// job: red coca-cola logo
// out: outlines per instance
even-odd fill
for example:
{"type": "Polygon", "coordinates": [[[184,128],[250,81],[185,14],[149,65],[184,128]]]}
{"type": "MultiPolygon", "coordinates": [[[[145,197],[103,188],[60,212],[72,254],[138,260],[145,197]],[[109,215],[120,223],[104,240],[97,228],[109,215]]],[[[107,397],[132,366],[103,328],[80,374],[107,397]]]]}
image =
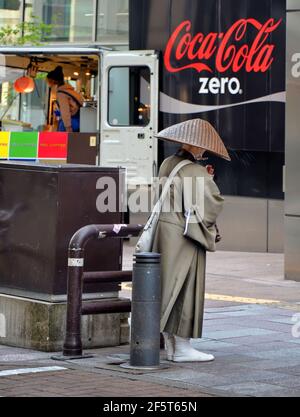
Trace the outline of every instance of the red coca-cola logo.
{"type": "Polygon", "coordinates": [[[247,72],[266,72],[271,66],[274,60],[273,53],[275,48],[274,44],[268,42],[271,33],[275,31],[281,23],[282,19],[276,21],[272,17],[263,24],[252,18],[247,19],[241,19],[236,22],[224,33],[210,33],[206,35],[202,33],[198,33],[193,37],[191,33],[192,27],[191,21],[187,20],[181,23],[174,31],[167,44],[164,57],[165,66],[169,72],[174,73],[182,71],[186,69],[194,69],[199,72],[207,71],[212,73],[214,70],[208,62],[213,57],[215,57],[215,70],[221,74],[231,69],[235,73],[239,72],[243,67],[247,72]],[[247,28],[253,26],[257,33],[251,44],[242,41],[246,39],[247,28]]]}

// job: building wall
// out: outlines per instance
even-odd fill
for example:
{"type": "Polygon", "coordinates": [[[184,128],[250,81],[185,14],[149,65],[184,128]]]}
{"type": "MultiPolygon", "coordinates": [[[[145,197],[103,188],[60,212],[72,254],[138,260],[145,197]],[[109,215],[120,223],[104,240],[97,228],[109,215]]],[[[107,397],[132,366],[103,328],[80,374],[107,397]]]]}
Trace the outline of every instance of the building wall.
{"type": "Polygon", "coordinates": [[[96,1],[92,0],[8,0],[0,2],[0,26],[17,24],[23,20],[28,21],[33,14],[45,23],[53,25],[52,35],[46,40],[51,43],[56,42],[64,43],[66,42],[77,43],[91,43],[96,42],[104,45],[120,47],[128,45],[129,18],[128,5],[128,0],[100,0],[96,1]]]}
{"type": "Polygon", "coordinates": [[[300,260],[299,256],[300,250],[300,191],[299,193],[300,169],[299,159],[300,153],[300,122],[299,117],[300,95],[300,32],[299,28],[300,24],[300,0],[288,1],[287,26],[287,95],[286,120],[286,188],[285,211],[285,274],[287,279],[300,281],[300,260]]]}
{"type": "MultiPolygon", "coordinates": [[[[130,49],[155,49],[161,51],[162,69],[160,90],[161,96],[160,128],[194,118],[200,117],[212,123],[220,134],[226,145],[230,149],[231,163],[209,156],[209,162],[215,166],[217,175],[216,181],[226,198],[225,208],[220,220],[224,232],[223,249],[261,251],[283,251],[283,236],[279,234],[283,229],[283,178],[285,135],[285,55],[286,33],[286,0],[271,0],[259,2],[224,0],[130,0],[130,49]],[[216,52],[201,58],[195,53],[203,38],[196,39],[192,53],[186,47],[189,41],[199,34],[204,36],[218,34],[218,40],[213,44],[217,52],[227,32],[241,20],[250,19],[245,30],[240,32],[241,38],[231,35],[229,44],[238,51],[245,44],[251,48],[259,31],[258,27],[273,19],[274,29],[265,42],[272,49],[272,65],[266,70],[252,69],[243,64],[237,71],[231,64],[224,72],[217,63],[216,52]],[[237,78],[240,83],[240,90],[235,94],[217,93],[212,90],[200,93],[200,82],[201,78],[212,79],[237,78]],[[197,63],[206,65],[208,69],[195,68],[197,63]],[[189,25],[177,32],[184,22],[189,22],[189,25]],[[166,53],[171,43],[172,50],[170,55],[166,53]]],[[[170,143],[160,143],[160,162],[175,151],[179,147],[170,143]]]]}

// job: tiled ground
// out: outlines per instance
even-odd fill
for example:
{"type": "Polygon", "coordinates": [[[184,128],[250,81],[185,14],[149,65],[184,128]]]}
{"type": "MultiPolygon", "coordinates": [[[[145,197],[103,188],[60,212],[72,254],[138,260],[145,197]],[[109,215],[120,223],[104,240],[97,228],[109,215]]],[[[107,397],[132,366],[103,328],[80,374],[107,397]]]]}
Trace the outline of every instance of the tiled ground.
{"type": "MultiPolygon", "coordinates": [[[[207,290],[203,338],[192,342],[198,349],[215,355],[215,361],[210,363],[189,363],[181,364],[169,363],[169,368],[153,372],[131,372],[111,363],[107,356],[111,354],[129,353],[129,346],[94,350],[95,358],[78,361],[58,362],[50,359],[50,354],[0,346],[0,396],[186,396],[270,396],[275,397],[300,396],[300,324],[300,283],[285,281],[283,277],[283,256],[268,254],[240,254],[223,252],[208,255],[207,276],[207,290]],[[10,376],[1,376],[1,370],[47,366],[61,366],[67,368],[56,372],[10,376]]],[[[132,247],[128,246],[125,250],[124,267],[130,270],[132,261],[132,247]]],[[[122,296],[131,296],[130,285],[125,285],[122,296]]],[[[162,363],[165,363],[165,353],[162,351],[162,363]]]]}
{"type": "MultiPolygon", "coordinates": [[[[216,359],[211,363],[169,364],[169,369],[148,373],[138,372],[132,373],[122,369],[107,358],[108,354],[129,353],[129,346],[94,350],[95,358],[76,361],[58,362],[51,360],[49,354],[12,348],[0,347],[0,396],[163,396],[206,396],[210,395],[273,396],[300,396],[300,338],[293,337],[292,332],[294,311],[258,305],[228,305],[228,307],[217,307],[218,302],[209,302],[213,307],[206,307],[203,338],[193,340],[194,346],[200,350],[214,354],[216,359]],[[58,366],[68,368],[59,372],[21,375],[1,377],[1,371],[5,369],[17,369],[27,367],[58,366]]],[[[162,351],[162,363],[165,363],[165,355],[162,351]]]]}

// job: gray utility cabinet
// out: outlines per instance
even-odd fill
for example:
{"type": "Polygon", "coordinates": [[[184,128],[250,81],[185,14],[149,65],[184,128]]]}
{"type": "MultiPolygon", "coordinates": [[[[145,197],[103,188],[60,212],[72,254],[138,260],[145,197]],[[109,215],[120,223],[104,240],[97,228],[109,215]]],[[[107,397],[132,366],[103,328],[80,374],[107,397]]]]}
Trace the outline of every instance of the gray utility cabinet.
{"type": "MultiPolygon", "coordinates": [[[[97,188],[98,179],[105,177],[114,179],[116,186],[116,194],[117,208],[125,192],[125,170],[120,168],[105,168],[80,165],[46,165],[27,162],[1,162],[0,167],[0,293],[54,302],[65,300],[67,285],[67,252],[70,239],[79,228],[89,224],[108,224],[123,223],[123,213],[119,210],[112,213],[101,213],[97,210],[96,201],[102,190],[97,188]]],[[[104,241],[90,242],[87,247],[87,256],[85,266],[85,271],[107,271],[120,270],[122,266],[122,241],[118,239],[105,239],[104,241]]],[[[89,294],[115,293],[120,287],[116,284],[95,284],[86,286],[84,293],[89,294]]]]}

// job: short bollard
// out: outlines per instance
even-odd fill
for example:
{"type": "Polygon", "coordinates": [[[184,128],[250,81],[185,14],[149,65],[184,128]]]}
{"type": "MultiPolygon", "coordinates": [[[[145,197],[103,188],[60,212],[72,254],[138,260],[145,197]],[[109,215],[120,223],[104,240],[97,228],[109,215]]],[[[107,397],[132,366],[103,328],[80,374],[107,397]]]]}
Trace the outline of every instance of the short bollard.
{"type": "Polygon", "coordinates": [[[160,368],[160,320],[161,298],[160,263],[160,254],[154,253],[136,253],[133,267],[132,284],[133,282],[132,299],[131,330],[130,359],[129,364],[120,365],[123,367],[134,369],[151,369],[155,370],[160,368]]]}

